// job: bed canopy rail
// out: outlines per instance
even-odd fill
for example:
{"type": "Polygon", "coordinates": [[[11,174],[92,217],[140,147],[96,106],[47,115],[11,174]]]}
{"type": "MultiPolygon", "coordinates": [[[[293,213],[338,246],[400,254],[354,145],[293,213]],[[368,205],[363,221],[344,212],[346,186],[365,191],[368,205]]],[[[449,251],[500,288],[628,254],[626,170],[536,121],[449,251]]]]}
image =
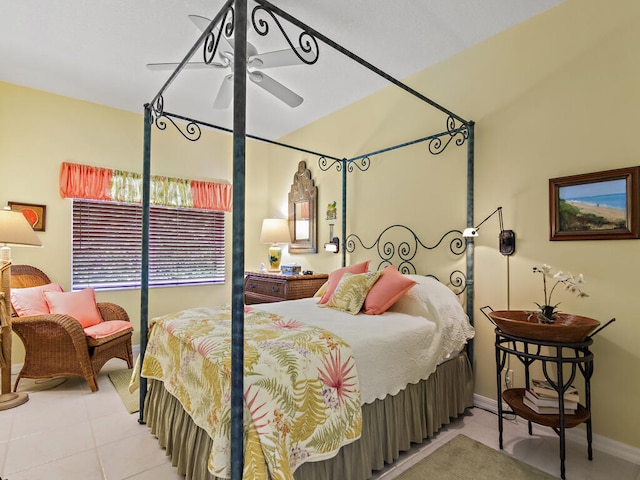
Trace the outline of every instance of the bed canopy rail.
{"type": "MultiPolygon", "coordinates": [[[[428,142],[428,152],[433,155],[438,155],[444,152],[451,142],[455,140],[455,144],[459,146],[472,141],[474,122],[470,122],[457,125],[454,117],[448,116],[447,121],[447,129],[441,132],[360,155],[351,158],[335,159],[329,164],[327,158],[319,158],[318,165],[321,170],[326,171],[334,167],[338,172],[342,172],[342,244],[347,246],[347,227],[346,223],[347,213],[347,200],[346,175],[357,170],[364,172],[368,170],[371,164],[371,157],[421,143],[428,142]]],[[[474,152],[472,146],[468,149],[467,160],[467,171],[472,168],[474,152]]],[[[473,202],[467,204],[467,221],[473,223],[473,202]],[[469,211],[471,211],[471,216],[469,219],[469,211]]],[[[342,265],[346,266],[346,253],[352,253],[347,249],[342,249],[342,265]]],[[[473,183],[467,183],[467,198],[469,198],[469,189],[473,187],[473,183]]],[[[472,175],[467,181],[473,181],[472,175]]]]}
{"type": "MultiPolygon", "coordinates": [[[[242,479],[243,465],[243,377],[244,355],[243,347],[244,327],[243,283],[244,271],[245,174],[246,138],[258,140],[316,155],[315,152],[246,134],[246,100],[247,32],[249,13],[247,0],[227,0],[150,103],[144,105],[142,270],[141,281],[141,350],[139,362],[143,361],[147,342],[148,314],[149,221],[151,161],[151,128],[155,121],[159,129],[167,128],[160,118],[168,118],[186,139],[195,141],[200,137],[199,124],[233,133],[233,194],[231,304],[232,315],[231,364],[231,480],[242,479]],[[227,129],[177,115],[164,112],[164,93],[201,46],[205,62],[210,63],[216,54],[222,34],[234,37],[235,51],[233,69],[233,129],[227,129]],[[180,129],[173,118],[188,122],[185,130],[180,129]]],[[[290,47],[305,64],[312,64],[318,61],[320,52],[318,40],[447,116],[447,129],[442,133],[385,149],[387,151],[428,140],[439,142],[448,135],[443,150],[452,138],[462,134],[467,142],[467,226],[473,226],[473,123],[452,112],[386,73],[266,0],[254,0],[250,18],[254,29],[261,36],[269,35],[272,24],[283,35],[290,47]],[[298,35],[298,46],[294,45],[280,19],[302,30],[298,35]]],[[[343,189],[345,193],[347,171],[359,161],[366,163],[364,159],[383,151],[379,151],[350,159],[342,159],[329,155],[320,155],[319,162],[338,161],[342,171],[343,189]]],[[[473,238],[467,245],[467,311],[472,320],[473,306],[473,238]]],[[[140,380],[140,410],[139,423],[144,423],[144,404],[147,386],[145,379],[140,380]]]]}
{"type": "MultiPolygon", "coordinates": [[[[167,112],[163,112],[160,116],[156,117],[154,123],[159,130],[165,130],[167,126],[165,119],[169,121],[182,136],[186,139],[193,142],[198,141],[201,136],[201,126],[202,126],[228,133],[233,133],[233,130],[226,127],[192,119],[181,115],[167,112]],[[189,122],[183,129],[173,119],[189,122]]],[[[326,154],[317,152],[301,147],[296,146],[273,140],[263,137],[250,134],[246,134],[246,138],[281,147],[312,155],[319,158],[319,162],[323,159],[328,159],[336,161],[340,161],[342,159],[326,154]]]]}

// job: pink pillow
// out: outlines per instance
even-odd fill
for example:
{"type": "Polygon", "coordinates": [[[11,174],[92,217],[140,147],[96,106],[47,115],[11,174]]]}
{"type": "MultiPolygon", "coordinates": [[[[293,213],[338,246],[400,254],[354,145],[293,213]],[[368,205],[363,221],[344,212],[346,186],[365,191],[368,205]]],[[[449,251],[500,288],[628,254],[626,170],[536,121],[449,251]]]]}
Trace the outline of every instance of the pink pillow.
{"type": "Polygon", "coordinates": [[[45,299],[49,307],[50,313],[55,314],[64,314],[72,317],[79,321],[83,328],[86,328],[97,324],[103,321],[96,304],[95,293],[94,288],[88,288],[75,292],[44,292],[45,299]]]}
{"type": "Polygon", "coordinates": [[[327,283],[326,289],[320,300],[316,303],[321,304],[325,304],[334,292],[344,273],[347,272],[358,274],[366,273],[368,270],[369,261],[368,261],[338,269],[330,273],[327,283]]]}
{"type": "Polygon", "coordinates": [[[53,283],[44,285],[24,288],[15,288],[11,289],[11,303],[15,311],[18,316],[26,316],[45,315],[50,313],[49,308],[44,297],[43,292],[63,292],[62,288],[59,284],[53,283]]]}
{"type": "Polygon", "coordinates": [[[130,322],[122,320],[114,320],[110,321],[104,321],[98,324],[85,328],[84,331],[86,335],[95,339],[100,339],[119,332],[123,332],[134,329],[133,328],[130,322]]]}
{"type": "Polygon", "coordinates": [[[383,270],[381,276],[371,289],[366,297],[363,308],[363,313],[371,315],[377,315],[383,313],[388,309],[405,293],[417,282],[400,273],[395,266],[391,265],[383,270]]]}

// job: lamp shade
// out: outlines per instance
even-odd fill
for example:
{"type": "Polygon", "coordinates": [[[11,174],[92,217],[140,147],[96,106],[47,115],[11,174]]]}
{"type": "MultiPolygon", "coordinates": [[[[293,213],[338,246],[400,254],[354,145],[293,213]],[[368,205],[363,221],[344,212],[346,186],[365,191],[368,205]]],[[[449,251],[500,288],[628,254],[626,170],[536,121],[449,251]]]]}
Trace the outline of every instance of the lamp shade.
{"type": "Polygon", "coordinates": [[[262,228],[260,238],[260,243],[290,243],[291,240],[288,222],[286,219],[278,219],[272,218],[263,220],[262,228]]]}
{"type": "Polygon", "coordinates": [[[2,209],[0,212],[0,245],[9,246],[42,246],[42,243],[22,213],[17,211],[2,209]]]}

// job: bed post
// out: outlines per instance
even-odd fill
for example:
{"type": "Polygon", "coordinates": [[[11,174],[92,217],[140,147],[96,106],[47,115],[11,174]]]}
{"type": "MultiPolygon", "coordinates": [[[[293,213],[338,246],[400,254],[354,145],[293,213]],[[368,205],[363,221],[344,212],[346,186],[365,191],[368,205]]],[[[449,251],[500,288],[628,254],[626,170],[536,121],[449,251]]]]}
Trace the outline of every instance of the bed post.
{"type": "Polygon", "coordinates": [[[342,219],[341,217],[342,230],[341,234],[342,240],[342,267],[346,267],[346,226],[347,204],[347,161],[344,157],[341,161],[342,171],[342,219]]]}
{"type": "MultiPolygon", "coordinates": [[[[467,227],[474,227],[474,127],[475,123],[471,120],[468,124],[469,134],[467,144],[467,227]]],[[[466,312],[472,325],[474,324],[474,237],[467,237],[467,243],[466,266],[467,271],[466,274],[466,312]]],[[[467,353],[472,366],[473,366],[473,338],[468,343],[467,353]]]]}
{"type": "MultiPolygon", "coordinates": [[[[140,322],[140,351],[138,363],[141,369],[147,344],[148,322],[149,254],[149,221],[150,199],[150,172],[151,150],[151,129],[153,121],[150,104],[145,104],[144,109],[143,157],[142,208],[142,247],[141,270],[141,299],[140,322]]],[[[147,379],[140,375],[139,400],[140,405],[138,422],[144,425],[144,405],[147,389],[147,379]]]]}
{"type": "Polygon", "coordinates": [[[247,0],[235,0],[234,34],[235,38],[233,116],[233,225],[232,248],[232,340],[231,392],[231,480],[241,480],[243,476],[244,439],[244,424],[243,420],[244,406],[243,394],[244,390],[244,304],[243,295],[245,226],[245,183],[246,137],[246,112],[247,0]]]}

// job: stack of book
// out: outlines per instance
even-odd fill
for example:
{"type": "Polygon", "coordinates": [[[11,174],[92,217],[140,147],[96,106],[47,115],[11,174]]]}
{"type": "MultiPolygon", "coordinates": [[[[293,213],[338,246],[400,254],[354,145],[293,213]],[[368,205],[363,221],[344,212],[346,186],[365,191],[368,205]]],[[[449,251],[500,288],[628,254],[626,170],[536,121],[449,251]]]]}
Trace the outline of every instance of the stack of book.
{"type": "MultiPolygon", "coordinates": [[[[524,404],[539,414],[559,414],[558,392],[546,381],[534,379],[531,382],[531,388],[526,390],[523,399],[524,404]]],[[[579,400],[579,395],[576,389],[572,385],[564,392],[564,413],[567,415],[575,414],[579,400]]]]}

